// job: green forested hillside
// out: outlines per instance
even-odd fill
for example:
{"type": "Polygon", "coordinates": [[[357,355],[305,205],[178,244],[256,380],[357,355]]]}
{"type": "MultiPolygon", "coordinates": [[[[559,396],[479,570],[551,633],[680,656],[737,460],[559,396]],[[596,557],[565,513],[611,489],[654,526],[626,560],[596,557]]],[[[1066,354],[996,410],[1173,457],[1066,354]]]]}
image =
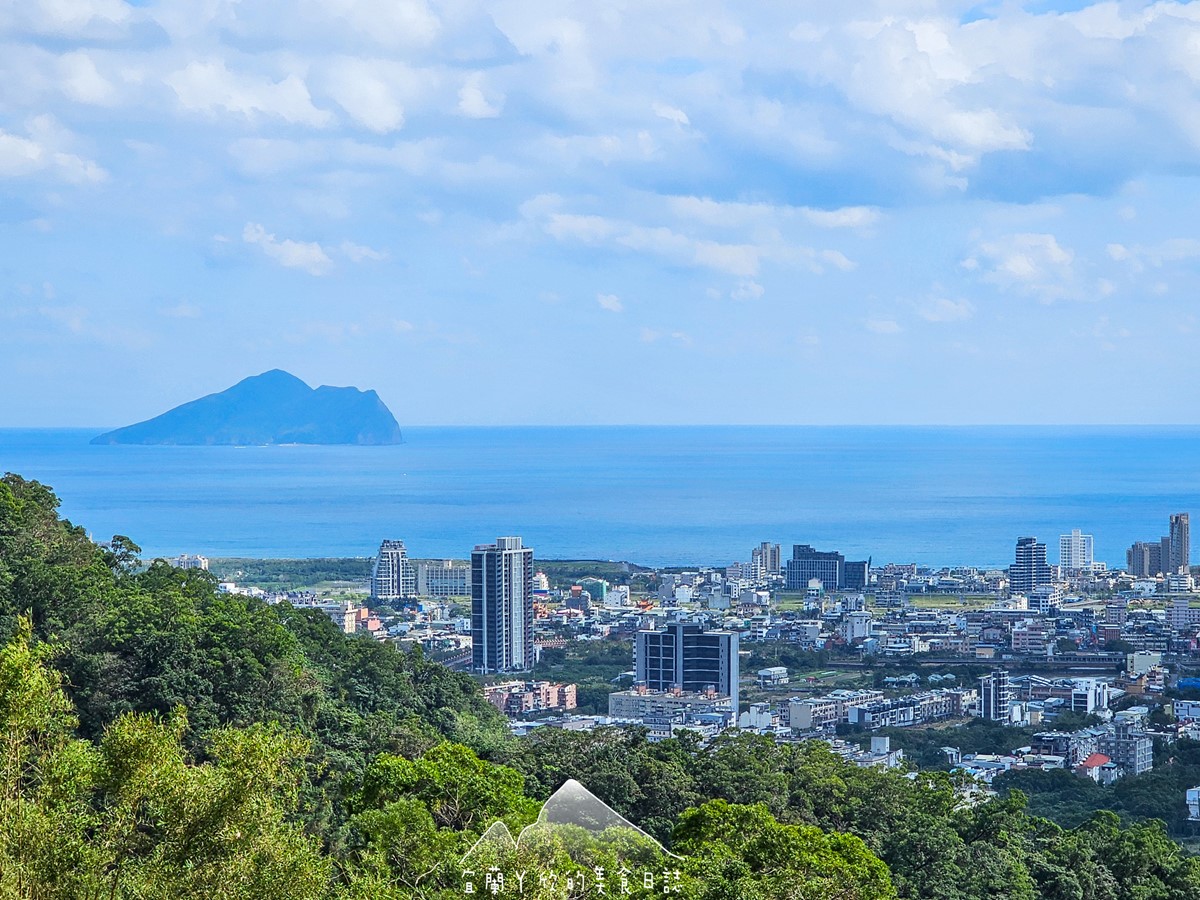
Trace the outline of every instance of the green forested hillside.
{"type": "MultiPolygon", "coordinates": [[[[323,615],[219,594],[210,575],[155,565],[143,570],[131,541],[103,552],[57,515],[57,500],[46,487],[9,475],[0,489],[0,897],[73,898],[439,898],[461,897],[477,839],[496,821],[516,835],[552,792],[572,777],[670,847],[678,896],[708,899],[855,898],[1170,900],[1200,896],[1200,861],[1186,857],[1155,822],[1122,827],[1112,814],[1097,813],[1069,832],[1027,813],[1022,793],[972,807],[946,773],[916,776],[849,767],[818,742],[784,747],[751,736],[725,737],[706,749],[687,739],[650,744],[643,732],[543,733],[514,741],[471,679],[411,653],[339,633],[323,615]]],[[[596,869],[609,875],[641,851],[613,839],[586,846],[570,833],[557,834],[540,848],[540,874],[561,879],[524,883],[524,897],[597,897],[596,869]]],[[[663,896],[638,881],[629,896],[663,896]]],[[[511,878],[498,896],[519,896],[511,878]]]]}

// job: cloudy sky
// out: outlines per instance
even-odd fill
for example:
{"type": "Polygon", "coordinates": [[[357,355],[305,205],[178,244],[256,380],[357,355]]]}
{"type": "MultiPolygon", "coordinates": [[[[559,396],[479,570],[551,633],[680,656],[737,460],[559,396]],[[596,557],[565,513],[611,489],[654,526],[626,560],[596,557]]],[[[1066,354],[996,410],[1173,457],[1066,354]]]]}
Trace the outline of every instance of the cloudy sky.
{"type": "Polygon", "coordinates": [[[144,417],[267,368],[283,367],[311,382],[375,387],[403,423],[779,422],[783,423],[1194,422],[1200,270],[1200,2],[872,0],[821,2],[410,0],[143,0],[0,0],[0,426],[113,425],[144,417]]]}

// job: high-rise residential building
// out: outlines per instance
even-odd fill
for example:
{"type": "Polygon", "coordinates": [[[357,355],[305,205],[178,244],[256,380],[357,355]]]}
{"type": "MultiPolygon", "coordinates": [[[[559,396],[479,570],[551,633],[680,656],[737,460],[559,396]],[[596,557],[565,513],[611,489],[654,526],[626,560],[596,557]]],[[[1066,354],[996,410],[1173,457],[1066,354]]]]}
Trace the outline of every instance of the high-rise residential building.
{"type": "Polygon", "coordinates": [[[1059,540],[1060,553],[1059,565],[1065,571],[1089,571],[1093,568],[1094,560],[1094,537],[1089,534],[1082,534],[1080,529],[1073,529],[1070,534],[1061,535],[1059,540]]]}
{"type": "Polygon", "coordinates": [[[417,595],[416,568],[409,558],[403,540],[384,540],[381,545],[373,567],[371,582],[371,598],[375,601],[389,602],[413,597],[417,595]]]}
{"type": "Polygon", "coordinates": [[[1129,574],[1139,578],[1152,578],[1161,573],[1163,569],[1162,563],[1161,542],[1157,541],[1151,542],[1140,541],[1135,543],[1127,550],[1126,559],[1126,569],[1129,574]]]}
{"type": "Polygon", "coordinates": [[[761,571],[764,576],[777,576],[781,574],[782,569],[781,550],[780,545],[767,542],[763,542],[752,550],[751,561],[753,566],[761,571]]]}
{"type": "Polygon", "coordinates": [[[850,591],[860,591],[866,589],[869,579],[870,561],[846,561],[843,565],[843,576],[840,589],[850,591]]]}
{"type": "Polygon", "coordinates": [[[635,680],[652,691],[681,690],[687,692],[703,692],[711,690],[731,698],[733,711],[738,711],[740,674],[738,652],[739,648],[738,633],[730,631],[706,631],[696,623],[671,622],[662,630],[638,631],[635,642],[635,680]]]}
{"type": "Polygon", "coordinates": [[[980,678],[980,713],[983,720],[1000,722],[1009,720],[1010,704],[1014,697],[1011,685],[1009,681],[1009,673],[1004,670],[996,670],[991,673],[980,678]]]}
{"type": "Polygon", "coordinates": [[[1178,513],[1170,516],[1169,525],[1167,570],[1169,574],[1187,572],[1190,564],[1190,530],[1188,513],[1178,513]]]}
{"type": "Polygon", "coordinates": [[[785,566],[785,589],[789,591],[806,591],[812,579],[818,579],[826,591],[839,590],[862,590],[866,585],[871,561],[848,562],[842,554],[836,551],[817,551],[811,545],[793,545],[793,556],[785,566]]]}
{"type": "Polygon", "coordinates": [[[1015,560],[1009,570],[1010,593],[1029,594],[1035,587],[1051,584],[1053,580],[1051,569],[1046,561],[1046,544],[1037,542],[1036,537],[1020,537],[1016,543],[1015,560]]]}
{"type": "Polygon", "coordinates": [[[1169,524],[1169,533],[1155,542],[1135,542],[1127,552],[1127,571],[1135,577],[1150,578],[1160,575],[1186,573],[1190,566],[1190,529],[1188,512],[1170,515],[1169,524]]]}
{"type": "Polygon", "coordinates": [[[471,572],[473,667],[477,673],[531,670],[535,661],[533,634],[533,549],[523,546],[520,537],[500,537],[494,544],[477,546],[472,553],[471,572]]]}

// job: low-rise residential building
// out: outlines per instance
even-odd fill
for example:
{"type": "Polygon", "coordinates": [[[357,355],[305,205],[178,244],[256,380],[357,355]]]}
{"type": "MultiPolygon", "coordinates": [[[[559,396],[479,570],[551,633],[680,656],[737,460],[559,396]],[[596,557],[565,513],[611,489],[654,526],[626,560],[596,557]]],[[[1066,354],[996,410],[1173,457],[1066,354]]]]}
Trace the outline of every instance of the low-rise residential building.
{"type": "Polygon", "coordinates": [[[577,689],[575,684],[565,684],[542,681],[511,681],[485,686],[484,691],[487,700],[507,715],[515,717],[538,711],[549,710],[569,710],[577,707],[577,689]]]}
{"type": "Polygon", "coordinates": [[[873,730],[885,727],[902,727],[925,724],[963,716],[965,691],[954,689],[940,689],[896,698],[876,700],[865,704],[850,706],[847,711],[847,722],[873,730]]]}
{"type": "Polygon", "coordinates": [[[757,674],[759,687],[764,688],[789,684],[789,674],[788,669],[784,666],[776,666],[759,670],[757,674]]]}
{"type": "Polygon", "coordinates": [[[794,697],[789,703],[790,724],[793,731],[803,732],[833,729],[838,723],[848,721],[846,711],[850,705],[867,703],[884,699],[884,692],[875,690],[837,690],[823,696],[803,699],[794,697]]]}
{"type": "Polygon", "coordinates": [[[677,712],[693,715],[703,713],[734,713],[730,696],[713,692],[653,691],[642,688],[635,688],[630,690],[615,692],[609,695],[609,716],[641,720],[647,717],[670,717],[677,712]]]}
{"type": "Polygon", "coordinates": [[[1115,723],[1111,734],[1107,734],[1101,742],[1100,749],[1117,765],[1130,775],[1139,775],[1151,769],[1153,765],[1153,741],[1136,722],[1127,721],[1115,723]]]}

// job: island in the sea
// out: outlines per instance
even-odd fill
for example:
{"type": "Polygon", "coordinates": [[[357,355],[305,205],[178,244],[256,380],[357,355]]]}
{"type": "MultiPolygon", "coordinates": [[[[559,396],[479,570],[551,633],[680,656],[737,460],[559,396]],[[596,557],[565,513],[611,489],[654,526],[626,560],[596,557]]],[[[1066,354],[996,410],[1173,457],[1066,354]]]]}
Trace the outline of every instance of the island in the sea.
{"type": "Polygon", "coordinates": [[[402,432],[395,418],[374,390],[361,391],[353,387],[320,386],[314,389],[294,375],[277,369],[247,378],[224,391],[188,402],[146,421],[120,428],[95,437],[91,444],[195,445],[269,445],[292,444],[350,445],[386,445],[402,443],[402,432]]]}

